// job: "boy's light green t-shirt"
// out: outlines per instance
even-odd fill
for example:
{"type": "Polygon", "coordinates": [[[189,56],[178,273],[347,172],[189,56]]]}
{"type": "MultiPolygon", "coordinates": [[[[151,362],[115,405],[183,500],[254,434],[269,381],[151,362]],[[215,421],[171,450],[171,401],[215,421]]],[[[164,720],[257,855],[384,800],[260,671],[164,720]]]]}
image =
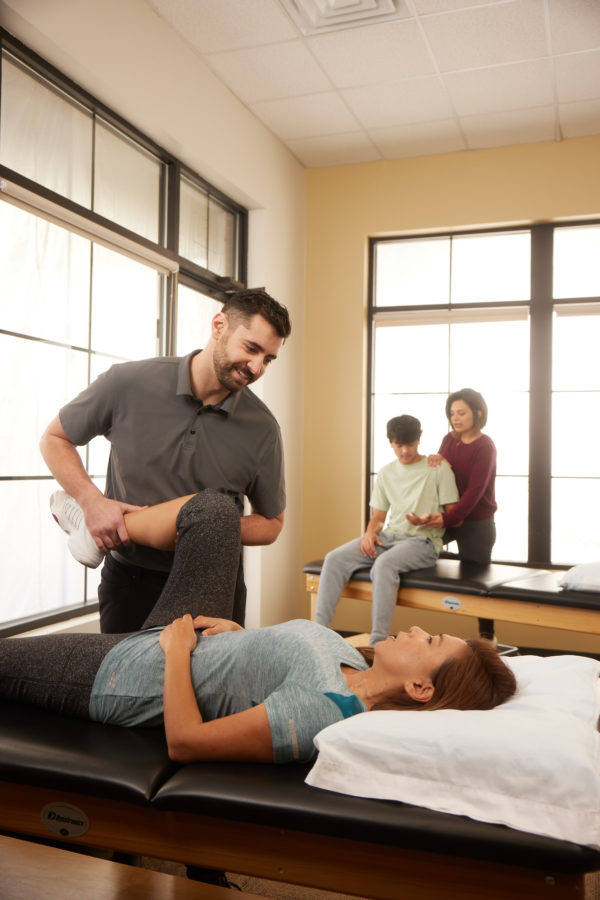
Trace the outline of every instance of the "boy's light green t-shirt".
{"type": "Polygon", "coordinates": [[[408,536],[429,538],[435,546],[437,553],[441,552],[444,529],[412,525],[406,518],[406,513],[414,512],[418,515],[441,512],[444,506],[458,501],[459,496],[452,468],[445,462],[435,469],[428,466],[426,457],[420,461],[406,466],[395,460],[382,468],[377,476],[370,502],[371,508],[389,512],[385,528],[395,534],[408,536]]]}

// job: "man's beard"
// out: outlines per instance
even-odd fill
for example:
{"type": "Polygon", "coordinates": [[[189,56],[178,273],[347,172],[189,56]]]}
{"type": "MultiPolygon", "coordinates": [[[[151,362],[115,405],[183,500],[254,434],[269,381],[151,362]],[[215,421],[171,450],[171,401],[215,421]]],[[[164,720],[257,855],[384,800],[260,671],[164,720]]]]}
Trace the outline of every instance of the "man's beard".
{"type": "Polygon", "coordinates": [[[234,364],[230,362],[226,352],[226,346],[218,345],[214,348],[213,359],[214,370],[218,380],[222,387],[232,392],[238,392],[255,380],[255,377],[249,369],[241,364],[234,364]],[[239,371],[248,380],[242,383],[236,379],[234,372],[239,371]]]}

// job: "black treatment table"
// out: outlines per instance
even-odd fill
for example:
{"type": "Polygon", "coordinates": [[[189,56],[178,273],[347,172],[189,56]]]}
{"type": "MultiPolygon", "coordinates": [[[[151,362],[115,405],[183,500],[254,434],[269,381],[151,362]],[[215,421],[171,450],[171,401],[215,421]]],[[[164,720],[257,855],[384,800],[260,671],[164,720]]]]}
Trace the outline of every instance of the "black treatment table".
{"type": "Polygon", "coordinates": [[[127,729],[67,718],[32,707],[0,701],[0,831],[11,836],[58,840],[90,848],[107,848],[373,898],[420,900],[498,900],[583,898],[584,874],[600,870],[600,852],[582,846],[399,803],[350,797],[310,787],[303,782],[309,766],[210,763],[177,767],[168,760],[162,729],[127,729]]]}

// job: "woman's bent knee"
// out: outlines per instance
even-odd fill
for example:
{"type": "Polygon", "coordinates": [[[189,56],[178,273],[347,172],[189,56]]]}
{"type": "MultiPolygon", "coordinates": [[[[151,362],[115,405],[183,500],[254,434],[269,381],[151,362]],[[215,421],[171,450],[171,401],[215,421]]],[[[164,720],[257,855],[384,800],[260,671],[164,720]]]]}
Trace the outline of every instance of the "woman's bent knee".
{"type": "Polygon", "coordinates": [[[228,495],[214,489],[208,488],[196,494],[183,505],[177,516],[176,525],[179,532],[199,522],[206,521],[228,525],[232,528],[240,529],[240,514],[233,499],[228,495]]]}

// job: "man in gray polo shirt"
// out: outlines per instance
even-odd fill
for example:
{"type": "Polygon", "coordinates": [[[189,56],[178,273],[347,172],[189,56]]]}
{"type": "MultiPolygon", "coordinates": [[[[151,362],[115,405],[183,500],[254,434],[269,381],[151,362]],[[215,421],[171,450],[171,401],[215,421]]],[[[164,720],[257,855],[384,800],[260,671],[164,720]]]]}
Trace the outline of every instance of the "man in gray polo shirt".
{"type": "MultiPolygon", "coordinates": [[[[244,495],[250,501],[251,513],[241,518],[242,545],[264,545],[275,541],[284,523],[285,495],[280,427],[268,409],[247,387],[262,375],[292,331],[287,310],[261,289],[235,293],[213,318],[211,337],[204,349],[182,358],[166,357],[114,365],[61,410],[42,435],[41,450],[49,469],[67,493],[78,501],[96,545],[106,555],[99,592],[101,628],[103,632],[126,632],[138,630],[159,596],[171,566],[172,554],[130,544],[123,517],[124,512],[211,487],[233,495],[242,516],[244,495]],[[76,447],[102,433],[112,443],[104,496],[86,474],[76,447]]],[[[246,593],[240,564],[233,619],[243,624],[246,593]]]]}

